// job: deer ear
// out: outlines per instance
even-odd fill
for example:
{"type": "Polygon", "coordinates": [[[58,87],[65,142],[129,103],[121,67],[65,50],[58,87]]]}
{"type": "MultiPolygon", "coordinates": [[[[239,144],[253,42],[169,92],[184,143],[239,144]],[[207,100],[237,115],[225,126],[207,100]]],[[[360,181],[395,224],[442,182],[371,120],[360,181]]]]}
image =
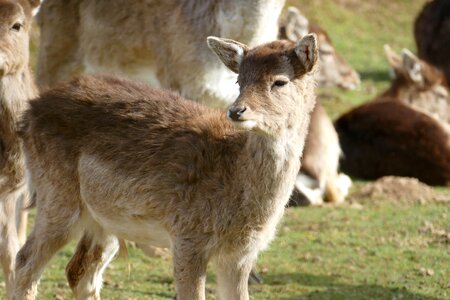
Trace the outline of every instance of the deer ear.
{"type": "Polygon", "coordinates": [[[245,45],[230,39],[225,39],[211,36],[207,38],[207,43],[209,47],[219,58],[232,72],[238,73],[240,64],[248,51],[248,47],[245,45]]]}
{"type": "Polygon", "coordinates": [[[28,0],[28,2],[29,2],[32,9],[33,9],[39,6],[41,1],[39,0],[28,0]]]}
{"type": "Polygon", "coordinates": [[[308,34],[309,30],[309,22],[307,18],[301,14],[301,12],[296,8],[292,6],[288,8],[286,19],[286,25],[285,29],[287,38],[292,41],[296,41],[308,34]]]}
{"type": "Polygon", "coordinates": [[[404,70],[409,78],[414,82],[420,84],[424,83],[424,78],[422,72],[422,68],[419,60],[412,52],[407,49],[403,49],[402,52],[403,66],[404,70]]]}
{"type": "Polygon", "coordinates": [[[384,48],[385,54],[391,67],[394,72],[394,77],[396,72],[397,74],[402,68],[402,60],[400,56],[392,50],[390,46],[386,44],[385,43],[384,48]]]}
{"type": "Polygon", "coordinates": [[[308,34],[296,43],[295,50],[297,56],[303,66],[306,73],[311,71],[316,64],[318,59],[318,47],[317,36],[314,34],[308,34]]]}

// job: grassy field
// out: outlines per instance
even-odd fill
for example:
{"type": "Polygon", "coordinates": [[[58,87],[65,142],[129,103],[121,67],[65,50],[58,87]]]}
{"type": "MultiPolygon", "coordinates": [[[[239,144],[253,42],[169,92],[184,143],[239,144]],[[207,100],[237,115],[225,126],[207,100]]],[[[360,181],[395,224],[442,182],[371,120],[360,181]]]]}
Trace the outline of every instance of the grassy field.
{"type": "MultiPolygon", "coordinates": [[[[450,232],[450,205],[435,203],[421,204],[399,204],[394,201],[366,202],[363,206],[289,208],[279,228],[278,236],[269,249],[260,256],[258,267],[264,278],[264,284],[250,286],[252,299],[396,299],[450,299],[450,240],[429,230],[430,226],[441,232],[450,232]]],[[[425,0],[391,0],[369,1],[347,0],[294,0],[287,3],[297,5],[310,19],[324,26],[328,31],[336,47],[361,74],[363,86],[357,91],[344,92],[334,89],[320,89],[319,93],[326,108],[334,118],[354,105],[370,100],[388,86],[388,65],[384,57],[383,44],[388,43],[396,50],[406,47],[415,51],[412,35],[412,21],[425,0]]],[[[148,258],[138,249],[131,248],[129,261],[118,257],[104,275],[103,299],[173,299],[175,294],[170,259],[148,258]],[[128,261],[132,271],[128,274],[128,261]]],[[[72,254],[74,242],[57,255],[48,266],[41,281],[39,299],[71,299],[71,294],[65,280],[64,269],[72,254]]],[[[207,299],[215,299],[215,274],[211,269],[208,274],[207,299]]],[[[450,194],[449,188],[439,188],[440,193],[450,194]]],[[[5,299],[4,285],[0,290],[0,299],[5,299]]],[[[365,184],[359,183],[357,188],[365,184]]]]}

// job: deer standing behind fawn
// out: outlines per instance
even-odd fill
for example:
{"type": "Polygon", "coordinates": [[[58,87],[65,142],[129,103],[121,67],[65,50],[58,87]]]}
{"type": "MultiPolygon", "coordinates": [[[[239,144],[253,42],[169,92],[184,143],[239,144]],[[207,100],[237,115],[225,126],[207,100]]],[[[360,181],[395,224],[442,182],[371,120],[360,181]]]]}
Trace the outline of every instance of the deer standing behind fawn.
{"type": "Polygon", "coordinates": [[[18,122],[22,113],[27,107],[28,99],[35,97],[37,92],[28,64],[29,58],[29,33],[32,18],[31,13],[32,9],[38,5],[40,1],[24,0],[0,0],[0,7],[0,260],[5,276],[7,294],[11,294],[14,278],[14,269],[15,257],[20,245],[25,240],[25,226],[26,212],[20,211],[23,204],[28,202],[29,195],[25,180],[25,165],[22,144],[18,135],[18,122]],[[22,224],[19,224],[19,235],[16,224],[16,213],[22,214],[22,224]]]}
{"type": "Polygon", "coordinates": [[[282,216],[292,190],[300,165],[300,158],[308,128],[310,112],[315,104],[313,70],[318,58],[316,35],[307,35],[298,42],[278,41],[252,48],[231,40],[209,37],[207,43],[227,67],[237,74],[241,93],[225,114],[184,99],[171,93],[113,77],[96,77],[80,78],[42,94],[25,114],[23,132],[27,165],[36,194],[37,213],[34,228],[17,256],[15,299],[35,299],[39,277],[49,259],[71,239],[82,234],[74,255],[66,268],[67,277],[76,299],[98,299],[103,271],[118,249],[117,238],[150,243],[157,246],[170,248],[173,254],[174,274],[178,299],[205,299],[206,266],[210,260],[216,264],[219,294],[222,299],[248,299],[248,276],[259,251],[265,248],[275,235],[276,226],[282,216]]]}

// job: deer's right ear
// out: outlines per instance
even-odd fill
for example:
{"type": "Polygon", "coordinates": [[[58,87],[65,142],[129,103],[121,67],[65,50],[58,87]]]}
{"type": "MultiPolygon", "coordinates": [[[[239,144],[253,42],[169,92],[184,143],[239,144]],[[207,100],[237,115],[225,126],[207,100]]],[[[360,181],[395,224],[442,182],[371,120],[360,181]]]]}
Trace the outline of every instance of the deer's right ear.
{"type": "Polygon", "coordinates": [[[422,72],[422,68],[419,60],[412,52],[407,49],[403,49],[402,52],[403,63],[403,67],[408,77],[414,82],[418,84],[423,84],[424,82],[424,78],[422,72]]]}
{"type": "Polygon", "coordinates": [[[318,43],[316,34],[312,33],[307,35],[297,42],[295,49],[295,53],[303,66],[304,70],[302,70],[306,73],[310,72],[316,64],[318,59],[319,52],[318,47],[318,43]]]}
{"type": "Polygon", "coordinates": [[[211,36],[207,38],[207,43],[209,47],[219,58],[232,72],[238,73],[240,64],[248,51],[248,47],[245,45],[230,39],[225,39],[211,36]]]}

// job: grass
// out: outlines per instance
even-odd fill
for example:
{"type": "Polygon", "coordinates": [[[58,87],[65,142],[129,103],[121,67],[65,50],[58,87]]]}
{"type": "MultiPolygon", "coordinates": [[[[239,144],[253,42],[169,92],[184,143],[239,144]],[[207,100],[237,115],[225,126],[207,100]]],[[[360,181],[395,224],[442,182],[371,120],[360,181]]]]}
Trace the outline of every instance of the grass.
{"type": "MultiPolygon", "coordinates": [[[[264,278],[264,284],[250,286],[252,299],[430,299],[448,299],[450,295],[450,245],[431,234],[421,230],[426,222],[431,222],[435,228],[445,228],[449,231],[450,206],[441,204],[413,205],[402,206],[383,203],[374,203],[359,209],[348,206],[336,208],[326,207],[292,208],[288,209],[279,230],[278,236],[268,251],[262,253],[257,265],[264,278]]],[[[128,275],[127,261],[119,257],[105,273],[105,285],[102,292],[103,299],[173,299],[175,294],[170,260],[146,257],[140,250],[131,248],[130,257],[131,271],[128,275]]],[[[74,243],[54,258],[45,271],[40,287],[40,299],[70,299],[71,294],[64,276],[64,269],[71,256],[74,243]]],[[[208,274],[208,299],[214,299],[215,275],[211,270],[208,274]]],[[[0,291],[0,298],[6,296],[0,291]]]]}
{"type": "MultiPolygon", "coordinates": [[[[258,265],[264,279],[264,284],[250,287],[252,299],[450,299],[450,246],[448,242],[422,230],[426,221],[439,228],[450,232],[450,205],[432,203],[424,205],[397,205],[387,201],[367,204],[361,209],[345,206],[336,208],[324,207],[292,208],[288,209],[279,230],[278,236],[267,251],[261,254],[258,265]]],[[[312,20],[324,26],[329,33],[337,49],[361,73],[362,85],[359,90],[346,92],[335,89],[320,89],[319,93],[325,107],[333,118],[352,107],[373,98],[389,85],[388,68],[382,45],[388,43],[396,50],[406,47],[415,50],[412,35],[412,21],[425,0],[390,0],[368,1],[346,0],[291,0],[287,4],[295,4],[312,20]]],[[[131,273],[128,274],[127,261],[123,259],[116,259],[107,270],[104,277],[103,299],[173,299],[175,294],[170,260],[146,257],[139,249],[130,248],[131,273]]],[[[71,299],[71,293],[66,283],[64,269],[72,254],[74,246],[73,242],[57,255],[48,266],[41,281],[39,299],[71,299]]],[[[215,283],[214,271],[208,272],[207,299],[214,299],[215,283]]],[[[0,286],[0,299],[5,299],[5,291],[0,286]]],[[[450,193],[449,188],[439,188],[440,193],[450,193]]]]}

